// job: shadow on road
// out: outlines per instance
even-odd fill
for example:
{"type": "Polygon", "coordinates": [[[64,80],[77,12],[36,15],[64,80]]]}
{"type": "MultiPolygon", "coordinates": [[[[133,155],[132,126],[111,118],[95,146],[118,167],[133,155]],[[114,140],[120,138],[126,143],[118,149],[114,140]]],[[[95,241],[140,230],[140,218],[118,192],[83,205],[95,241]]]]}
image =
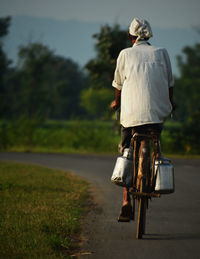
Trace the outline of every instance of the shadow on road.
{"type": "Polygon", "coordinates": [[[200,234],[196,234],[188,233],[190,234],[184,233],[180,234],[145,234],[143,240],[158,240],[162,241],[163,239],[163,241],[170,240],[197,240],[199,239],[200,241],[200,234]]]}

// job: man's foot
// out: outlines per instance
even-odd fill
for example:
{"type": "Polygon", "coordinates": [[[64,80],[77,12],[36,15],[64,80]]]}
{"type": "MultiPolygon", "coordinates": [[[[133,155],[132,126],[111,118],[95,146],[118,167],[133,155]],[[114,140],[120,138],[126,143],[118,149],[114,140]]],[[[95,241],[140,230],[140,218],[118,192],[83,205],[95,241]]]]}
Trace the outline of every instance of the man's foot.
{"type": "Polygon", "coordinates": [[[122,206],[119,217],[118,218],[118,222],[128,222],[132,219],[134,219],[133,210],[131,204],[126,204],[122,206]]]}

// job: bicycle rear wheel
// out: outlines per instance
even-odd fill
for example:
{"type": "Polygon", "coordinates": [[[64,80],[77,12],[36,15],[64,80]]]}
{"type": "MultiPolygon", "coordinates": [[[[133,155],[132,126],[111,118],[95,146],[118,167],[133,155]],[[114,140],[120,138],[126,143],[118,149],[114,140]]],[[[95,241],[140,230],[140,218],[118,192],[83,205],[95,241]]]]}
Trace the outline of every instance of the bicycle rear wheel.
{"type": "MultiPolygon", "coordinates": [[[[146,220],[146,212],[148,204],[148,198],[144,196],[140,196],[142,197],[138,197],[138,212],[137,229],[136,238],[138,239],[142,239],[142,235],[145,234],[146,220]]],[[[146,183],[145,179],[142,179],[140,187],[140,191],[141,193],[145,193],[146,191],[146,183]]]]}

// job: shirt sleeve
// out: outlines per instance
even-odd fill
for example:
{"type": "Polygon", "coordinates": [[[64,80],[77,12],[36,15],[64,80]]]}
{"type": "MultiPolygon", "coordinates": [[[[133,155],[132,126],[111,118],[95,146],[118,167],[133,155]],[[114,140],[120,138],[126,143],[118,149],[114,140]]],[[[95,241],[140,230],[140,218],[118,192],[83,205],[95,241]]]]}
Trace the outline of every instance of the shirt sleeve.
{"type": "Polygon", "coordinates": [[[125,80],[125,55],[124,51],[121,51],[117,59],[117,63],[114,75],[114,79],[112,83],[112,86],[118,89],[119,90],[121,90],[124,82],[125,80]]]}
{"type": "Polygon", "coordinates": [[[166,63],[167,69],[168,81],[168,85],[169,87],[173,87],[174,85],[174,78],[172,72],[171,64],[170,59],[168,53],[166,49],[164,49],[164,55],[166,63]]]}

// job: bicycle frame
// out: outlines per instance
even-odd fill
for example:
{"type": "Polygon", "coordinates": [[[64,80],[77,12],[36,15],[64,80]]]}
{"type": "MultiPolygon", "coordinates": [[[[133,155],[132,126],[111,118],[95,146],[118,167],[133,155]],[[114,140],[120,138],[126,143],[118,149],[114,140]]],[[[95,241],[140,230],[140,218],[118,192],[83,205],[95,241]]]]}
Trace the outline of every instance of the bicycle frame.
{"type": "Polygon", "coordinates": [[[139,200],[138,201],[138,218],[137,231],[136,238],[141,239],[143,234],[145,233],[146,211],[146,210],[148,206],[148,199],[154,197],[159,198],[161,195],[153,191],[154,189],[155,180],[154,171],[155,159],[159,157],[160,155],[160,141],[158,135],[154,134],[144,134],[134,133],[131,140],[131,145],[135,146],[134,147],[133,158],[133,185],[130,191],[128,192],[131,194],[133,198],[133,208],[135,213],[135,199],[139,200]],[[146,139],[152,141],[153,145],[153,155],[152,164],[151,175],[146,174],[146,178],[143,174],[142,179],[142,180],[140,184],[140,190],[136,190],[136,183],[138,175],[137,164],[137,144],[139,140],[139,138],[146,139]]]}

